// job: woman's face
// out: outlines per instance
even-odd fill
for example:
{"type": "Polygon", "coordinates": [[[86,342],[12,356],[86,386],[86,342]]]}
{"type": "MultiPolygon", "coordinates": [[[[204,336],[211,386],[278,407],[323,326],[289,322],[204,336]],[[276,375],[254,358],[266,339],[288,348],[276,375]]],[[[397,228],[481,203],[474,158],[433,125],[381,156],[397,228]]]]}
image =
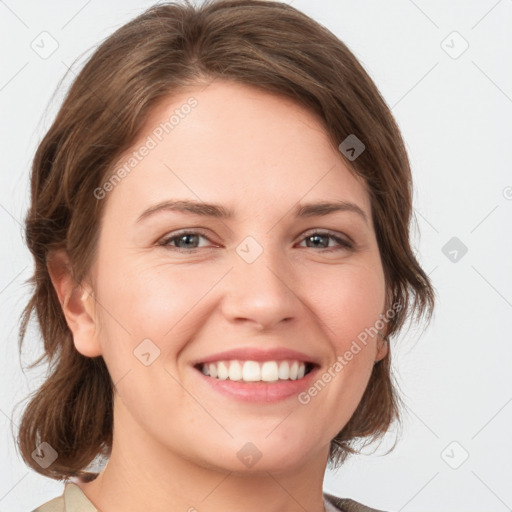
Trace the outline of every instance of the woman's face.
{"type": "Polygon", "coordinates": [[[88,356],[102,354],[116,387],[114,436],[160,454],[181,457],[207,467],[233,471],[283,470],[298,467],[314,457],[326,459],[330,441],[348,421],[364,393],[375,361],[387,354],[380,338],[370,335],[364,344],[356,337],[376,324],[385,309],[384,276],[372,220],[370,199],[363,183],[348,170],[341,155],[330,147],[326,132],[314,115],[292,102],[247,86],[216,80],[209,86],[175,96],[153,111],[143,133],[116,168],[119,179],[101,187],[105,202],[96,258],[89,277],[94,289],[95,327],[88,335],[75,335],[76,349],[88,356]],[[314,363],[312,372],[291,381],[301,367],[295,361],[314,363]],[[316,203],[346,204],[338,210],[304,208],[316,203]],[[176,201],[192,205],[182,210],[171,207],[176,201]],[[207,366],[203,373],[201,362],[226,362],[207,366]]]}

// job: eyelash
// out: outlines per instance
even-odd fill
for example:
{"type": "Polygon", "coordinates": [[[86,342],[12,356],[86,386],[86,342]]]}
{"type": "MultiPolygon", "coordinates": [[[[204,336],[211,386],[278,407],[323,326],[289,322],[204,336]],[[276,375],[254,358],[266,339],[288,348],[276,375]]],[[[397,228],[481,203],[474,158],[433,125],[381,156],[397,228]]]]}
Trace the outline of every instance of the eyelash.
{"type": "MultiPolygon", "coordinates": [[[[337,236],[327,231],[314,231],[303,236],[301,242],[316,235],[329,238],[337,242],[341,247],[329,248],[321,248],[321,252],[334,252],[342,250],[353,250],[354,246],[352,243],[337,236]]],[[[208,240],[210,239],[204,234],[198,231],[183,231],[167,237],[158,242],[158,245],[165,247],[174,251],[185,253],[195,253],[202,248],[185,249],[176,247],[171,247],[169,243],[182,237],[188,235],[198,235],[208,240]]]]}

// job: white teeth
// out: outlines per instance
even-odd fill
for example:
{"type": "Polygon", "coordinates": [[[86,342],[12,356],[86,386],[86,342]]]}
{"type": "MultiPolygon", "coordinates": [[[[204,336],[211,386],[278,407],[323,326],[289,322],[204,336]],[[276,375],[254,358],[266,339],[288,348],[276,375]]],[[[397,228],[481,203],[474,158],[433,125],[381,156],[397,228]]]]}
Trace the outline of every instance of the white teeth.
{"type": "Polygon", "coordinates": [[[222,380],[226,380],[228,378],[229,372],[228,366],[223,362],[219,362],[217,366],[218,379],[222,380]]]}
{"type": "Polygon", "coordinates": [[[294,361],[290,368],[290,379],[294,380],[297,378],[298,372],[298,367],[299,365],[297,361],[294,361]]]}
{"type": "Polygon", "coordinates": [[[253,361],[245,361],[243,365],[242,380],[247,381],[257,381],[261,380],[261,371],[260,366],[257,362],[253,361]]]}
{"type": "Polygon", "coordinates": [[[274,382],[280,380],[296,380],[304,377],[306,370],[306,363],[297,361],[267,361],[263,362],[230,360],[228,361],[219,361],[215,363],[206,363],[201,366],[201,371],[205,375],[222,380],[228,379],[234,381],[257,382],[261,381],[268,382],[274,382]]]}
{"type": "Polygon", "coordinates": [[[279,375],[278,373],[279,379],[288,380],[290,376],[290,368],[288,362],[284,361],[280,363],[279,368],[279,375]]]}
{"type": "Polygon", "coordinates": [[[233,381],[237,381],[242,379],[242,368],[241,364],[237,361],[231,361],[229,368],[229,379],[233,381]]]}
{"type": "Polygon", "coordinates": [[[269,382],[278,380],[278,367],[277,362],[273,361],[268,361],[263,364],[261,368],[261,380],[265,381],[269,381],[269,382]]]}

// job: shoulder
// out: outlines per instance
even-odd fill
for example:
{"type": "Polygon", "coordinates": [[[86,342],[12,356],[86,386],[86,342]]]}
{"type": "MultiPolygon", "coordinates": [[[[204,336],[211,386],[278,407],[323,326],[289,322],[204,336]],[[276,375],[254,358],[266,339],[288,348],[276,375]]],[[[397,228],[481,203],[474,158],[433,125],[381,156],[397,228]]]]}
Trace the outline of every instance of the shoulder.
{"type": "Polygon", "coordinates": [[[64,500],[63,496],[59,496],[41,505],[31,512],[65,512],[64,500]]]}
{"type": "Polygon", "coordinates": [[[342,511],[343,512],[385,512],[380,510],[368,507],[362,504],[351,499],[343,498],[338,497],[328,493],[323,492],[324,499],[328,505],[332,505],[332,509],[326,507],[326,512],[342,511]]]}
{"type": "Polygon", "coordinates": [[[98,512],[92,503],[88,499],[78,485],[72,482],[67,482],[62,495],[52,499],[33,510],[32,512],[98,512]]]}

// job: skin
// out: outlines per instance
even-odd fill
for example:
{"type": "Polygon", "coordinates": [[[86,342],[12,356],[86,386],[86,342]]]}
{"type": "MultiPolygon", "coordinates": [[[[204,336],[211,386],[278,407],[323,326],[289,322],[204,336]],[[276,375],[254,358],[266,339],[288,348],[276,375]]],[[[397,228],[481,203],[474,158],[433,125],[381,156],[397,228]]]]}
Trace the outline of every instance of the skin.
{"type": "Polygon", "coordinates": [[[195,88],[168,98],[154,110],[132,151],[140,147],[155,128],[193,95],[199,104],[106,196],[96,257],[86,280],[77,289],[65,269],[66,254],[55,252],[50,271],[78,352],[88,357],[103,356],[115,384],[114,407],[114,443],[109,463],[97,479],[89,483],[77,482],[93,504],[104,512],[149,510],[217,512],[236,509],[251,512],[323,511],[322,486],[331,441],[350,418],[365,391],[374,363],[387,355],[387,346],[376,336],[305,406],[294,396],[276,403],[248,403],[229,398],[206,387],[191,362],[217,352],[240,347],[285,347],[315,355],[325,372],[366,327],[373,326],[385,309],[384,274],[371,216],[371,203],[364,183],[349,170],[340,154],[331,146],[325,129],[314,114],[291,101],[248,86],[217,80],[207,87],[195,88]],[[234,219],[220,219],[167,211],[136,221],[148,207],[172,198],[218,203],[235,211],[234,219]],[[359,214],[348,211],[301,219],[292,216],[297,203],[343,200],[355,203],[366,213],[367,224],[359,214]],[[250,235],[264,249],[260,256],[250,265],[235,250],[250,235]],[[151,339],[161,354],[147,367],[133,353],[143,339],[151,339]],[[236,454],[249,441],[263,454],[253,467],[245,467],[236,454]],[[180,244],[179,237],[165,246],[158,244],[165,237],[184,229],[200,230],[202,236],[180,244]],[[328,237],[316,242],[305,236],[327,229],[356,247],[350,250],[328,237]]]}

